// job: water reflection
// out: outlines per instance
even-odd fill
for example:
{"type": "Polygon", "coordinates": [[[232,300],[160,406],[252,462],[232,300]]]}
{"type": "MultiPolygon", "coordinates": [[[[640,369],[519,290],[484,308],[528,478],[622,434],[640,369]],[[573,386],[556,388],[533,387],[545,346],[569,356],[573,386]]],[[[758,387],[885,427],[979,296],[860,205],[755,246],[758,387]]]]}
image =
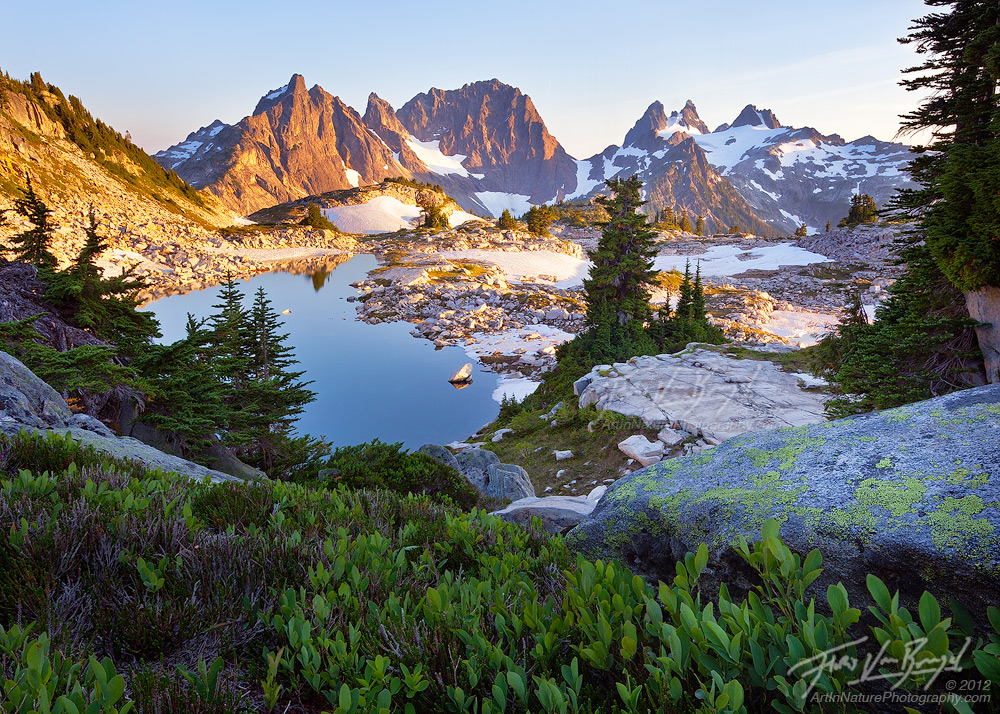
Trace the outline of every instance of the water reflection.
{"type": "MultiPolygon", "coordinates": [[[[451,386],[447,379],[470,359],[458,346],[436,350],[431,342],[410,336],[410,323],[370,325],[357,320],[354,304],[346,300],[357,293],[349,284],[363,279],[378,265],[372,255],[354,256],[329,256],[325,262],[280,265],[275,272],[260,275],[238,283],[249,299],[258,286],[263,286],[277,309],[283,312],[282,325],[308,378],[316,382],[310,387],[319,394],[317,401],[307,406],[298,425],[300,432],[325,436],[337,446],[359,443],[378,438],[387,442],[401,442],[413,450],[425,443],[445,443],[462,440],[496,417],[499,406],[491,399],[498,377],[474,366],[474,383],[451,386]]],[[[164,343],[184,337],[187,312],[202,317],[211,314],[219,293],[219,286],[164,298],[148,306],[160,320],[164,343]]]]}

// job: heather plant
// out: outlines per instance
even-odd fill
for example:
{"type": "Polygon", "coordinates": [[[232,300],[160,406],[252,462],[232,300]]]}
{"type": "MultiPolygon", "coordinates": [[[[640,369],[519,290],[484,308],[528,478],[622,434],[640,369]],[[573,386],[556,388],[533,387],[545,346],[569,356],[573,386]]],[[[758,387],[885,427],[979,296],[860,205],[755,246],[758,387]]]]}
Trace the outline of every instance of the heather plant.
{"type": "MultiPolygon", "coordinates": [[[[467,513],[424,496],[402,495],[378,488],[317,487],[285,482],[202,484],[97,455],[67,440],[0,436],[0,523],[10,524],[0,535],[0,711],[67,713],[292,711],[369,714],[431,712],[777,712],[822,711],[815,697],[852,691],[851,672],[834,668],[816,677],[801,664],[834,647],[850,658],[865,655],[864,633],[892,656],[951,663],[935,686],[955,680],[1000,686],[1000,612],[992,608],[978,625],[958,603],[924,594],[911,610],[876,577],[869,577],[867,592],[850,593],[840,584],[817,590],[823,563],[819,551],[796,554],[781,542],[776,521],[767,521],[757,541],[740,540],[735,547],[752,577],[748,592],[709,591],[701,582],[710,557],[706,545],[680,559],[672,582],[652,584],[615,562],[591,561],[571,553],[562,538],[507,524],[479,509],[467,513]]],[[[915,672],[868,685],[879,692],[895,684],[904,692],[920,692],[933,675],[915,672]]],[[[960,692],[941,706],[944,711],[972,712],[960,692]]]]}

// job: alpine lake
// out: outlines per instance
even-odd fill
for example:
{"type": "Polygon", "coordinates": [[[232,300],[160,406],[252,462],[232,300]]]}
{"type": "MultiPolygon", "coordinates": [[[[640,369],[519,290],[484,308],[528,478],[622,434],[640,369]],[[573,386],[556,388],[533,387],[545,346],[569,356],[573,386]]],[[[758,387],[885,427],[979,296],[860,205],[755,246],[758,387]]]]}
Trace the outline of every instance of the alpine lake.
{"type": "MultiPolygon", "coordinates": [[[[366,277],[378,265],[373,255],[357,255],[342,263],[303,273],[294,265],[282,266],[239,283],[248,308],[258,287],[263,287],[280,317],[305,381],[309,379],[317,400],[307,405],[297,424],[298,433],[324,437],[335,447],[362,443],[377,439],[387,443],[399,442],[412,451],[427,443],[443,444],[463,440],[496,417],[500,406],[492,397],[499,380],[498,374],[486,372],[459,347],[437,348],[427,340],[411,336],[412,324],[400,322],[371,325],[358,320],[354,303],[347,300],[358,293],[350,284],[366,277]],[[468,362],[474,363],[472,382],[460,389],[448,382],[448,376],[468,362]]],[[[157,299],[143,308],[154,313],[159,321],[164,344],[185,337],[188,313],[198,319],[210,316],[219,300],[219,286],[157,299]]]]}

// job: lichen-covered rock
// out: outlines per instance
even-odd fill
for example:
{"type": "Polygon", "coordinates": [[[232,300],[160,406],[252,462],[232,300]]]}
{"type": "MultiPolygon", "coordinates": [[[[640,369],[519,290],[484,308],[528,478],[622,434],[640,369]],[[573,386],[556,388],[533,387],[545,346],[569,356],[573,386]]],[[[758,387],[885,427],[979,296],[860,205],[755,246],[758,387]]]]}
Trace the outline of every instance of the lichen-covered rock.
{"type": "Polygon", "coordinates": [[[808,426],[744,434],[695,455],[661,462],[614,482],[589,519],[569,533],[567,542],[591,557],[618,557],[638,572],[670,582],[676,561],[705,541],[712,552],[705,582],[709,593],[723,581],[735,592],[751,585],[750,571],[731,546],[741,535],[753,540],[768,517],[778,519],[783,540],[801,554],[818,547],[824,556],[824,575],[818,586],[841,581],[859,601],[865,600],[865,575],[875,573],[910,601],[926,589],[937,595],[952,595],[979,614],[989,605],[1000,605],[1000,385],[989,385],[882,412],[808,426]]]}
{"type": "Polygon", "coordinates": [[[21,425],[42,429],[47,427],[64,425],[73,415],[63,398],[49,385],[37,377],[17,359],[5,352],[0,351],[0,423],[5,424],[8,429],[19,430],[21,425]]]}

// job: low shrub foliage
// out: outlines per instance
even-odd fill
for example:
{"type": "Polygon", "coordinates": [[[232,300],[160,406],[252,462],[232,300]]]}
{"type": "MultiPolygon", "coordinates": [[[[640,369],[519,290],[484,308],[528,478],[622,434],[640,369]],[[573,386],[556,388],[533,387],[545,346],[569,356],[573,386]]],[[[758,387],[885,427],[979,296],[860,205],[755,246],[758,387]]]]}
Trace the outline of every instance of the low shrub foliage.
{"type": "MultiPolygon", "coordinates": [[[[127,466],[65,443],[24,436],[0,441],[0,572],[18,575],[0,579],[0,617],[0,712],[119,714],[134,712],[328,712],[332,714],[436,712],[788,712],[824,710],[812,696],[849,691],[855,673],[846,668],[811,674],[802,663],[834,647],[844,656],[861,658],[873,648],[918,663],[949,662],[934,684],[935,692],[958,680],[1000,686],[1000,611],[989,610],[990,631],[979,630],[959,604],[924,595],[912,613],[872,575],[866,593],[850,593],[840,584],[818,594],[809,587],[822,572],[821,554],[794,554],[779,540],[777,523],[766,523],[759,540],[736,547],[758,582],[746,595],[703,591],[698,582],[709,560],[705,545],[678,562],[674,581],[654,586],[615,562],[590,561],[570,553],[561,538],[503,523],[479,509],[466,513],[430,498],[371,488],[322,487],[271,481],[214,485],[127,466]],[[866,614],[850,603],[860,596],[873,603],[866,614]],[[858,639],[871,634],[870,649],[858,639]]],[[[920,691],[935,675],[915,666],[907,677],[868,683],[875,690],[920,691]]],[[[970,704],[957,695],[942,709],[971,713],[970,704]]]]}

